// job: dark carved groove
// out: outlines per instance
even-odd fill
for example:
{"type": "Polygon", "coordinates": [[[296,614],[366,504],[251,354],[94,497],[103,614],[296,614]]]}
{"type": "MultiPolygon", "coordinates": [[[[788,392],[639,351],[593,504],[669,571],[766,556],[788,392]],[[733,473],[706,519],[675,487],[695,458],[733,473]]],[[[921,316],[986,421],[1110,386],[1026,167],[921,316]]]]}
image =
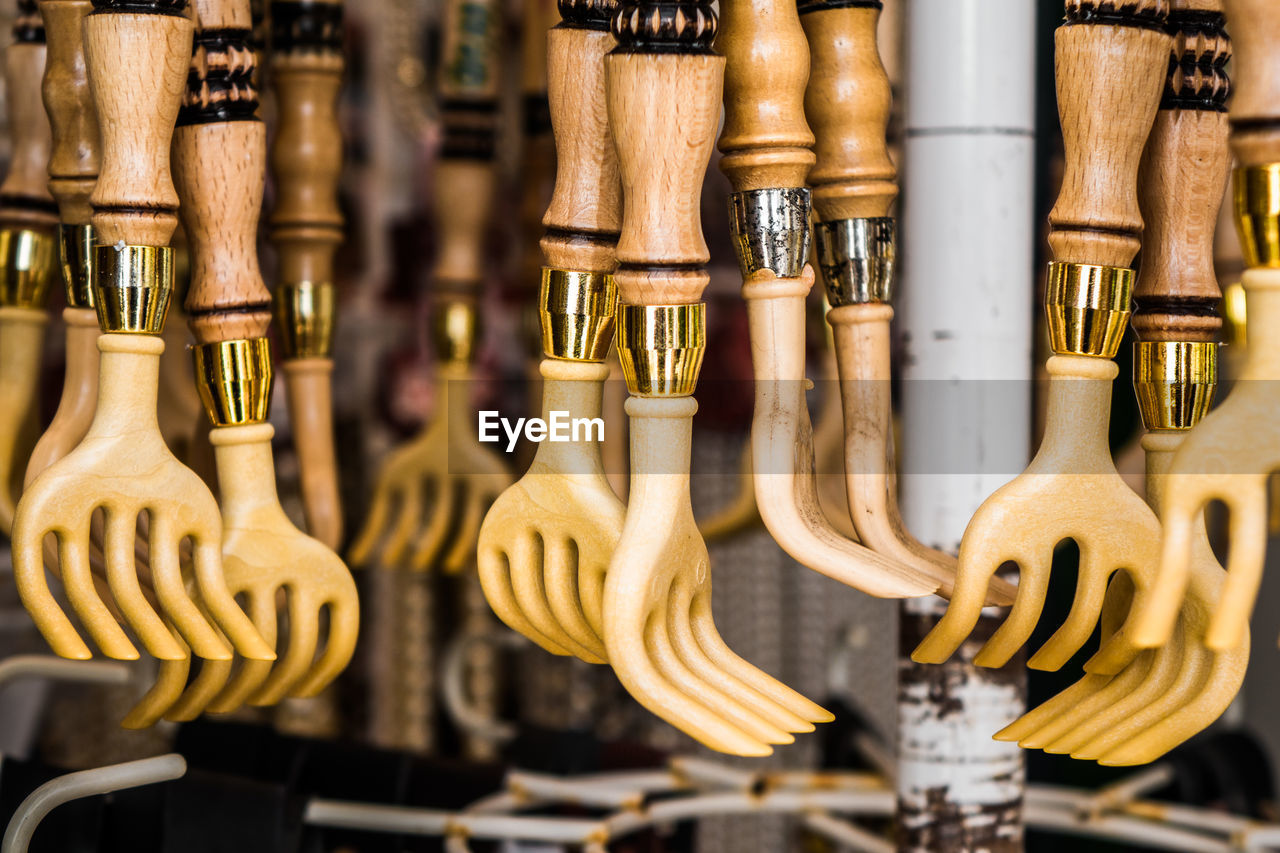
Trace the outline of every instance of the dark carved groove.
{"type": "Polygon", "coordinates": [[[616,53],[666,53],[699,54],[711,53],[718,23],[710,0],[622,0],[611,23],[611,30],[617,42],[616,53]]]}
{"type": "Polygon", "coordinates": [[[441,156],[448,159],[492,160],[496,152],[498,105],[492,100],[447,99],[441,102],[441,121],[443,132],[441,156]]]}
{"type": "Polygon", "coordinates": [[[255,56],[252,46],[252,32],[247,29],[209,29],[197,31],[194,37],[192,59],[184,96],[177,123],[181,126],[217,122],[255,120],[258,106],[258,95],[253,83],[255,56]]]}
{"type": "Polygon", "coordinates": [[[32,211],[57,214],[58,210],[57,204],[52,200],[7,193],[0,195],[0,209],[12,211],[32,211]]]}
{"type": "Polygon", "coordinates": [[[883,5],[882,0],[797,0],[798,14],[802,15],[822,11],[846,8],[868,8],[882,11],[883,5]]]}
{"type": "Polygon", "coordinates": [[[310,2],[306,0],[281,0],[270,3],[270,35],[273,52],[341,52],[343,40],[342,4],[310,2]]]}
{"type": "Polygon", "coordinates": [[[600,30],[607,30],[617,7],[617,0],[558,0],[558,7],[561,18],[561,26],[568,28],[600,30]]]}
{"type": "Polygon", "coordinates": [[[1167,30],[1175,39],[1160,109],[1179,109],[1224,112],[1231,88],[1225,67],[1231,56],[1231,42],[1225,30],[1225,17],[1220,13],[1200,11],[1171,12],[1167,30]]]}
{"type": "Polygon", "coordinates": [[[1066,0],[1065,25],[1101,25],[1124,26],[1164,31],[1168,22],[1169,8],[1168,0],[1066,0]]]}
{"type": "Polygon", "coordinates": [[[44,25],[35,0],[19,0],[12,30],[13,38],[15,43],[44,44],[46,40],[44,25]]]}
{"type": "Polygon", "coordinates": [[[185,16],[187,0],[92,0],[92,4],[96,13],[125,13],[158,14],[174,16],[185,16]]]}

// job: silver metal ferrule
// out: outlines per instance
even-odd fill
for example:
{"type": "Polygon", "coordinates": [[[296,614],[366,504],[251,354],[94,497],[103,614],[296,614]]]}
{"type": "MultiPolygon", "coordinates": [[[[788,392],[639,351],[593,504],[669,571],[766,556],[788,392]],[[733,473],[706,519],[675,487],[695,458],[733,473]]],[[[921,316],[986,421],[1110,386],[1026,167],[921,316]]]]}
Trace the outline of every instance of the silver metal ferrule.
{"type": "Polygon", "coordinates": [[[896,222],[892,217],[848,219],[816,223],[814,227],[818,263],[831,306],[889,302],[891,298],[895,264],[896,222]]]}
{"type": "Polygon", "coordinates": [[[800,277],[808,260],[810,237],[809,217],[810,209],[810,191],[806,188],[770,188],[730,194],[729,200],[730,224],[737,251],[741,271],[744,278],[766,268],[782,279],[800,277]]]}

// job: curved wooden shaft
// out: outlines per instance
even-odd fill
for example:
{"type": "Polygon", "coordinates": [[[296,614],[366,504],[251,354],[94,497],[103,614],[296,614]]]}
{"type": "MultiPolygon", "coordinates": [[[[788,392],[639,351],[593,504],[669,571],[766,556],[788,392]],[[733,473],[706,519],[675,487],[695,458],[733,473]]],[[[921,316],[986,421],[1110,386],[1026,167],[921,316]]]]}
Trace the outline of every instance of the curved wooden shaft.
{"type": "Polygon", "coordinates": [[[1236,86],[1231,98],[1230,117],[1232,126],[1231,147],[1241,167],[1280,162],[1280,83],[1280,5],[1267,0],[1224,0],[1233,39],[1235,57],[1233,68],[1236,86]]]}
{"type": "Polygon", "coordinates": [[[269,218],[270,238],[279,255],[279,284],[333,282],[333,256],[343,237],[343,220],[337,198],[343,155],[341,130],[336,109],[343,73],[341,0],[289,0],[271,3],[272,19],[271,83],[275,91],[279,114],[270,163],[276,189],[276,204],[269,218]]]}
{"type": "Polygon", "coordinates": [[[1169,27],[1176,32],[1165,91],[1141,164],[1139,187],[1142,217],[1145,221],[1143,261],[1134,296],[1137,307],[1130,324],[1143,341],[1213,341],[1222,322],[1217,309],[1221,295],[1215,274],[1213,251],[1217,214],[1230,168],[1225,105],[1230,83],[1223,69],[1232,48],[1225,32],[1221,0],[1174,0],[1169,27]]]}
{"type": "Polygon", "coordinates": [[[102,136],[102,160],[99,178],[92,193],[93,223],[98,244],[167,246],[177,223],[178,198],[170,171],[170,143],[190,67],[193,25],[185,15],[186,0],[113,0],[100,1],[95,11],[86,17],[84,26],[86,63],[102,136]],[[150,6],[148,11],[136,11],[143,6],[150,6]]]}
{"type": "Polygon", "coordinates": [[[556,149],[557,171],[553,195],[542,221],[547,230],[540,243],[546,266],[588,272],[612,272],[616,265],[615,247],[621,227],[621,189],[617,158],[608,122],[605,81],[604,56],[615,46],[613,37],[604,27],[615,3],[608,1],[600,3],[586,3],[574,14],[565,13],[564,22],[548,33],[548,99],[556,149]]]}
{"type": "Polygon", "coordinates": [[[491,214],[496,177],[494,160],[499,79],[498,41],[500,37],[500,9],[496,0],[451,0],[446,4],[439,81],[444,139],[441,161],[436,175],[436,211],[441,244],[432,275],[438,291],[462,295],[477,293],[486,274],[485,237],[491,214]]]}
{"type": "Polygon", "coordinates": [[[44,73],[42,91],[44,104],[52,131],[52,152],[48,161],[48,187],[58,204],[61,223],[68,225],[89,225],[92,212],[89,201],[100,167],[100,132],[90,89],[84,51],[83,27],[85,16],[93,9],[90,0],[41,0],[40,11],[45,23],[48,45],[48,58],[44,73]]]}
{"type": "Polygon", "coordinates": [[[719,118],[725,60],[709,50],[717,22],[708,3],[666,2],[662,0],[627,0],[612,21],[618,46],[605,60],[609,119],[618,155],[624,202],[622,229],[617,249],[619,268],[615,275],[621,303],[648,305],[696,304],[709,280],[704,268],[709,256],[700,221],[701,187],[714,142],[719,118]]]}
{"type": "Polygon", "coordinates": [[[258,217],[263,193],[265,158],[265,127],[255,116],[258,96],[253,86],[254,54],[251,47],[251,18],[248,0],[194,0],[198,23],[188,85],[174,140],[175,176],[182,201],[181,215],[192,258],[191,278],[185,304],[190,326],[198,344],[266,336],[270,318],[270,296],[259,272],[256,243],[258,217]]]}
{"type": "Polygon", "coordinates": [[[9,128],[13,137],[9,169],[0,188],[0,223],[8,227],[31,228],[52,228],[57,222],[56,210],[47,186],[49,157],[52,144],[50,126],[41,99],[41,80],[46,64],[45,29],[33,1],[20,2],[13,29],[13,42],[5,52],[5,73],[9,128]]]}
{"type": "Polygon", "coordinates": [[[1164,31],[1170,0],[1066,0],[1067,19],[1055,34],[1055,68],[1059,115],[1065,146],[1065,168],[1059,196],[1048,218],[1052,229],[1048,238],[1054,261],[1129,268],[1140,246],[1142,223],[1136,188],[1139,161],[1157,109],[1166,77],[1171,39],[1164,31]]]}
{"type": "Polygon", "coordinates": [[[817,164],[808,175],[818,221],[887,217],[898,192],[896,169],[889,155],[886,138],[893,94],[877,48],[876,34],[880,13],[880,3],[848,4],[833,0],[800,0],[800,19],[809,43],[811,71],[805,97],[806,114],[815,135],[817,164]]]}
{"type": "Polygon", "coordinates": [[[805,86],[809,78],[809,58],[805,37],[793,0],[722,0],[720,7],[720,30],[715,47],[726,57],[724,85],[725,123],[717,146],[725,155],[719,165],[737,192],[784,187],[803,187],[816,158],[811,150],[815,138],[806,121],[804,107],[805,86]]]}

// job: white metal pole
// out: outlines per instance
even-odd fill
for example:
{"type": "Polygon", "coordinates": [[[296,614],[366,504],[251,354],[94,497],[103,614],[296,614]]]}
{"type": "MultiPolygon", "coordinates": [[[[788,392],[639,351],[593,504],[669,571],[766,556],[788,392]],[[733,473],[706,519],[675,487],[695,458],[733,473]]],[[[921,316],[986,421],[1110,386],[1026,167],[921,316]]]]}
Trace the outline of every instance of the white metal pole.
{"type": "MultiPolygon", "coordinates": [[[[1024,0],[910,0],[907,6],[907,66],[899,302],[903,371],[902,511],[907,525],[923,542],[954,553],[970,517],[988,495],[1023,469],[1030,452],[1033,305],[1035,289],[1033,199],[1035,4],[1024,0]]],[[[1017,745],[993,742],[991,735],[1026,709],[1021,666],[1005,671],[982,670],[969,663],[978,644],[971,642],[946,666],[917,666],[908,659],[911,649],[946,605],[939,598],[906,603],[901,624],[897,783],[900,851],[1021,851],[1023,769],[1017,745]]]]}

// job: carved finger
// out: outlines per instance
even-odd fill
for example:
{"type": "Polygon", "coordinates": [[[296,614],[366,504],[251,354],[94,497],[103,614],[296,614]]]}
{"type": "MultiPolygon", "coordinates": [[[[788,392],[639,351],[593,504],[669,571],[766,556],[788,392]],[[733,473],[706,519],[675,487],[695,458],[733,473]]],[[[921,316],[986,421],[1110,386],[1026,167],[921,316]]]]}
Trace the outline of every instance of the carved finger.
{"type": "Polygon", "coordinates": [[[370,510],[360,531],[348,552],[348,560],[352,566],[364,566],[368,564],[378,540],[389,519],[393,491],[390,486],[384,486],[381,480],[375,490],[370,510]]]}
{"type": "Polygon", "coordinates": [[[173,637],[172,626],[166,624],[144,595],[136,572],[134,547],[136,523],[136,514],[129,512],[114,512],[108,509],[103,538],[106,575],[111,594],[120,611],[149,654],[161,660],[172,661],[186,659],[188,650],[173,637]]]}
{"type": "Polygon", "coordinates": [[[164,661],[159,662],[156,680],[139,702],[131,709],[121,723],[122,727],[128,729],[139,729],[148,728],[158,722],[163,716],[180,698],[187,683],[191,661],[189,657],[180,660],[164,661]]]}
{"type": "Polygon", "coordinates": [[[1032,734],[1020,740],[1018,745],[1028,749],[1046,749],[1050,745],[1095,714],[1099,713],[1138,687],[1150,669],[1156,652],[1148,651],[1143,653],[1121,673],[1110,678],[1102,689],[1086,697],[1032,734]]]}
{"type": "Polygon", "coordinates": [[[329,602],[328,635],[324,649],[312,668],[293,688],[290,695],[302,698],[315,696],[331,683],[345,668],[355,651],[359,628],[359,608],[353,595],[345,597],[338,597],[329,602]]]}
{"type": "MultiPolygon", "coordinates": [[[[99,594],[90,567],[86,529],[78,531],[59,531],[59,562],[64,589],[68,601],[82,624],[105,655],[112,658],[130,660],[136,659],[140,656],[99,594]]],[[[179,651],[176,657],[183,657],[179,651]]]]}
{"type": "Polygon", "coordinates": [[[281,701],[312,666],[319,640],[319,602],[309,594],[295,586],[291,586],[287,588],[288,626],[288,643],[284,658],[277,663],[262,686],[248,701],[254,705],[274,705],[281,701]]]}
{"type": "Polygon", "coordinates": [[[1170,480],[1165,489],[1160,514],[1162,529],[1162,549],[1160,566],[1152,587],[1135,614],[1131,639],[1138,648],[1154,648],[1164,644],[1172,634],[1181,608],[1189,578],[1192,541],[1204,501],[1186,494],[1176,497],[1188,484],[1180,484],[1177,475],[1170,475],[1170,480]]]}
{"type": "Polygon", "coordinates": [[[543,542],[544,552],[543,571],[547,600],[556,620],[573,639],[603,660],[607,659],[603,641],[587,620],[579,594],[579,553],[573,541],[561,536],[547,535],[543,542]]]}
{"type": "Polygon", "coordinates": [[[978,520],[970,522],[970,531],[966,531],[966,541],[962,541],[953,590],[946,612],[911,654],[912,660],[918,663],[941,664],[948,660],[960,647],[976,626],[984,605],[990,581],[1003,561],[995,552],[977,544],[978,536],[970,533],[978,520]]]}
{"type": "Polygon", "coordinates": [[[551,611],[543,581],[543,574],[545,562],[541,537],[531,532],[525,532],[516,537],[511,553],[511,582],[519,608],[536,629],[554,643],[568,650],[576,656],[590,663],[601,663],[605,660],[572,638],[558,622],[551,611]]]}
{"type": "Polygon", "coordinates": [[[418,530],[423,518],[423,485],[415,481],[403,490],[395,518],[388,532],[382,549],[381,560],[386,566],[399,566],[404,558],[414,532],[418,530]]]}
{"type": "Polygon", "coordinates": [[[431,570],[444,546],[448,536],[451,524],[453,504],[446,494],[442,491],[437,493],[428,522],[415,545],[414,552],[410,560],[410,568],[415,571],[423,572],[431,570]]]}
{"type": "Polygon", "coordinates": [[[443,558],[442,567],[446,573],[455,574],[462,572],[470,566],[475,554],[477,537],[485,512],[493,500],[487,496],[473,492],[468,495],[462,515],[450,546],[443,558]]]}
{"type": "MultiPolygon", "coordinates": [[[[86,660],[92,658],[92,653],[61,608],[50,590],[42,557],[45,530],[31,530],[20,512],[13,528],[12,553],[14,578],[21,601],[43,637],[58,656],[71,659],[86,660]]],[[[125,636],[123,642],[115,645],[116,655],[109,655],[120,659],[136,659],[139,655],[125,636]]]]}
{"type": "MultiPolygon", "coordinates": [[[[261,687],[270,674],[275,663],[271,661],[253,661],[243,660],[239,669],[209,704],[209,710],[213,713],[229,713],[242,707],[249,699],[251,695],[261,687]]],[[[278,649],[278,619],[275,587],[251,590],[245,595],[248,614],[260,636],[274,649],[278,649]]]]}
{"type": "Polygon", "coordinates": [[[1217,607],[1211,618],[1204,643],[1214,651],[1225,651],[1238,647],[1247,628],[1262,580],[1268,531],[1266,477],[1253,478],[1233,496],[1230,503],[1227,575],[1217,607]]]}
{"type": "Polygon", "coordinates": [[[478,554],[478,572],[482,590],[491,608],[506,625],[521,634],[552,654],[569,657],[571,653],[545,636],[525,615],[517,602],[511,580],[510,557],[498,548],[482,548],[478,554]]]}
{"type": "Polygon", "coordinates": [[[221,561],[221,547],[219,542],[193,536],[193,567],[202,600],[217,626],[230,641],[236,653],[250,660],[275,661],[275,649],[260,636],[250,620],[236,603],[226,584],[221,561]]]}
{"type": "Polygon", "coordinates": [[[178,551],[178,540],[171,521],[159,516],[152,520],[150,555],[153,587],[164,615],[177,629],[191,649],[193,655],[208,660],[231,660],[232,650],[189,595],[181,572],[178,551]]]}
{"type": "Polygon", "coordinates": [[[1047,594],[1051,569],[1052,551],[1046,555],[1019,560],[1020,571],[1018,589],[1014,604],[1004,621],[982,647],[973,660],[976,665],[986,667],[1002,667],[1024,645],[1033,633],[1042,611],[1047,594]]]}
{"type": "Polygon", "coordinates": [[[992,736],[994,740],[1009,742],[1020,742],[1035,735],[1046,725],[1059,718],[1066,712],[1105,687],[1113,678],[1109,675],[1087,675],[1042,704],[1024,714],[1012,723],[992,736]]]}
{"type": "Polygon", "coordinates": [[[1112,568],[1104,564],[1100,556],[1090,551],[1086,544],[1080,547],[1079,567],[1076,590],[1071,609],[1065,621],[1028,661],[1028,667],[1046,671],[1057,671],[1090,639],[1101,615],[1112,568]]]}

